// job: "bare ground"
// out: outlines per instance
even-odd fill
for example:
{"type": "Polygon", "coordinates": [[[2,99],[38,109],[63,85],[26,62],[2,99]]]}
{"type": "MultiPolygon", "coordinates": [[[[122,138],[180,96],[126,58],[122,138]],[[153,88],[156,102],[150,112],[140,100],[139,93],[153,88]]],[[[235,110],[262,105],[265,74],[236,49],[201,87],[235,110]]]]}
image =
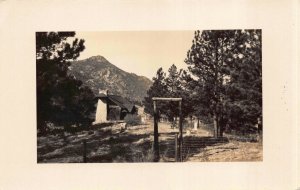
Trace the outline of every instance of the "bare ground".
{"type": "MultiPolygon", "coordinates": [[[[74,163],[83,162],[83,141],[86,140],[87,144],[87,162],[152,162],[153,158],[153,124],[150,120],[149,124],[135,126],[131,126],[126,129],[122,123],[100,128],[96,128],[71,134],[72,133],[63,133],[38,137],[37,143],[38,163],[74,163]]],[[[213,138],[211,133],[202,126],[196,131],[186,128],[184,130],[183,157],[183,161],[201,162],[218,161],[262,161],[262,144],[261,140],[254,142],[248,142],[230,135],[225,134],[224,138],[218,139],[213,138]]],[[[170,124],[166,123],[159,123],[160,162],[174,162],[175,148],[175,142],[174,138],[179,129],[172,129],[170,124]]]]}

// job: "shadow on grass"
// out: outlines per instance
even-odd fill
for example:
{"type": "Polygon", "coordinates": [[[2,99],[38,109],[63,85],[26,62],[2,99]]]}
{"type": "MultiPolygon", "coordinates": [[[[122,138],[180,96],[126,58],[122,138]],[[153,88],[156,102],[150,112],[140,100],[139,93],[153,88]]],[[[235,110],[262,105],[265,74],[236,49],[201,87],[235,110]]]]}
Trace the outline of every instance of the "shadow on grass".
{"type": "Polygon", "coordinates": [[[89,157],[88,158],[88,162],[93,163],[100,163],[123,162],[138,162],[139,158],[148,153],[146,152],[152,148],[151,140],[145,140],[150,135],[142,134],[135,135],[129,134],[124,134],[119,134],[111,135],[108,139],[92,142],[87,142],[87,151],[90,152],[94,151],[95,153],[100,148],[105,146],[108,147],[107,150],[104,154],[98,153],[89,157]]]}
{"type": "MultiPolygon", "coordinates": [[[[66,135],[63,133],[59,135],[51,135],[47,137],[44,137],[38,140],[38,162],[49,162],[52,160],[63,160],[63,158],[70,158],[67,162],[75,163],[82,162],[84,152],[83,141],[86,140],[86,148],[87,162],[92,163],[132,162],[153,162],[153,150],[152,152],[153,143],[149,134],[130,134],[126,132],[115,132],[108,128],[105,129],[99,129],[66,135]]],[[[189,157],[199,153],[207,146],[214,146],[218,144],[223,144],[228,142],[227,138],[200,137],[190,136],[185,136],[183,142],[183,157],[185,160],[189,157]]],[[[159,142],[161,161],[168,162],[175,162],[175,137],[176,131],[173,132],[160,133],[159,142]]]]}

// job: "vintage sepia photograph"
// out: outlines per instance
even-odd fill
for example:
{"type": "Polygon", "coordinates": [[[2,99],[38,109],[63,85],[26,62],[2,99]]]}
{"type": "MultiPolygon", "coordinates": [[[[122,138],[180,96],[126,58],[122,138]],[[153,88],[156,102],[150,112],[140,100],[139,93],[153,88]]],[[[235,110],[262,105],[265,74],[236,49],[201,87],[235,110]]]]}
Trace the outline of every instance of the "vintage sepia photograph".
{"type": "Polygon", "coordinates": [[[168,31],[101,31],[97,32],[71,31],[35,32],[36,52],[37,159],[37,163],[113,163],[170,162],[263,162],[262,63],[262,29],[213,30],[197,29],[196,30],[168,31]]]}
{"type": "Polygon", "coordinates": [[[300,2],[295,0],[263,1],[245,0],[241,1],[203,0],[163,0],[157,1],[141,0],[91,0],[87,1],[77,0],[29,0],[25,1],[5,0],[0,2],[0,82],[0,108],[1,145],[0,168],[0,190],[31,189],[56,190],[93,189],[190,190],[271,190],[296,189],[300,187],[300,151],[299,109],[300,105],[299,48],[299,18],[300,2]]]}

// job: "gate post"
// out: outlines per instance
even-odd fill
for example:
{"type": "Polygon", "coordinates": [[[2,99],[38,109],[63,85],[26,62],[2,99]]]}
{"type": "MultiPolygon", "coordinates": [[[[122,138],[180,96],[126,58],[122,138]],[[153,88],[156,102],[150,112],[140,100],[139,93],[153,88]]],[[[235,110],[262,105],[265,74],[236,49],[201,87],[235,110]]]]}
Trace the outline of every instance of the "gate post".
{"type": "Polygon", "coordinates": [[[178,134],[176,131],[175,136],[175,162],[178,162],[178,134]]]}
{"type": "Polygon", "coordinates": [[[180,161],[182,161],[182,145],[183,141],[182,136],[182,111],[181,104],[182,98],[170,98],[156,97],[152,97],[154,110],[154,162],[158,162],[160,158],[159,154],[159,150],[158,133],[158,114],[156,105],[156,101],[179,101],[179,112],[180,118],[179,122],[180,128],[179,147],[179,153],[180,161]]]}
{"type": "Polygon", "coordinates": [[[86,163],[87,163],[87,143],[85,138],[83,141],[83,162],[86,163]]]}
{"type": "Polygon", "coordinates": [[[179,128],[180,132],[179,130],[180,134],[179,149],[180,158],[180,162],[182,162],[183,158],[182,160],[182,152],[183,140],[183,136],[182,132],[183,134],[182,129],[183,131],[182,127],[183,129],[182,122],[182,102],[180,99],[179,104],[179,128]]]}
{"type": "Polygon", "coordinates": [[[158,116],[156,104],[156,101],[153,101],[154,111],[154,162],[158,162],[159,160],[159,151],[158,136],[158,116]]]}

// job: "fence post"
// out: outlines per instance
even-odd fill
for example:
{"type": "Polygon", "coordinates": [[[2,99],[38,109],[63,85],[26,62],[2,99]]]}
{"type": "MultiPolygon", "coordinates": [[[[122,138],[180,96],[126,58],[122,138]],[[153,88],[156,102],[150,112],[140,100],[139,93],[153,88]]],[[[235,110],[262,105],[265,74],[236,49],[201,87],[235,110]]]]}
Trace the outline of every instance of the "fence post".
{"type": "Polygon", "coordinates": [[[175,133],[175,162],[178,162],[178,133],[175,133]]]}
{"type": "Polygon", "coordinates": [[[182,102],[180,99],[179,104],[179,130],[180,134],[179,139],[180,137],[179,146],[179,151],[180,161],[181,163],[183,159],[182,156],[182,152],[183,140],[183,136],[182,132],[183,134],[183,130],[182,121],[183,123],[182,118],[182,102]]]}
{"type": "Polygon", "coordinates": [[[87,151],[87,146],[86,139],[84,139],[83,142],[83,162],[86,163],[87,163],[87,155],[86,157],[87,151]]]}
{"type": "Polygon", "coordinates": [[[156,104],[156,101],[153,101],[154,111],[154,162],[158,162],[159,160],[159,146],[158,142],[159,144],[158,139],[158,116],[156,104]]]}

